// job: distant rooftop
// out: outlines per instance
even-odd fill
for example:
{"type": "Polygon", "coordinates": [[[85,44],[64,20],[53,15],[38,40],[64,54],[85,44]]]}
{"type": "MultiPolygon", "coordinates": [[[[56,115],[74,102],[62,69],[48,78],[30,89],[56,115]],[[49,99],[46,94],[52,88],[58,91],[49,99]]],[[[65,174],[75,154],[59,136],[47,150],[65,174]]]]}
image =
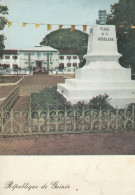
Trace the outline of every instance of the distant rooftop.
{"type": "Polygon", "coordinates": [[[59,50],[59,54],[65,54],[78,55],[78,51],[76,50],[59,50]]]}
{"type": "Polygon", "coordinates": [[[14,49],[7,49],[3,50],[3,52],[4,56],[6,54],[10,55],[8,54],[16,54],[17,55],[18,54],[18,50],[14,49]]]}
{"type": "Polygon", "coordinates": [[[47,46],[34,46],[34,47],[22,49],[18,51],[59,51],[51,47],[47,46]]]}

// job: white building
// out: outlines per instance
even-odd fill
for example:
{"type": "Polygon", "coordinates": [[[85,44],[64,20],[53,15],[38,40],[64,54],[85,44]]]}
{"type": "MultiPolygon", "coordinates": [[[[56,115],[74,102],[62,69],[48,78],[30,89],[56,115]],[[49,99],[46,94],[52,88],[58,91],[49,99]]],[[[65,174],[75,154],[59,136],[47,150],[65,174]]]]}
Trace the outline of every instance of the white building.
{"type": "Polygon", "coordinates": [[[3,51],[3,55],[4,56],[0,57],[0,66],[3,68],[9,68],[11,69],[16,68],[20,66],[20,59],[19,55],[18,50],[12,49],[6,49],[3,51]]]}
{"type": "Polygon", "coordinates": [[[70,73],[74,73],[74,70],[79,67],[80,60],[76,50],[61,50],[59,51],[55,49],[48,46],[35,46],[35,47],[18,50],[10,49],[12,50],[7,50],[7,49],[3,51],[3,57],[0,58],[0,65],[2,73],[14,74],[13,72],[13,68],[14,70],[19,68],[18,73],[19,74],[31,74],[34,72],[48,72],[49,74],[70,73]],[[6,69],[5,72],[3,69],[6,69]],[[10,71],[6,71],[7,69],[10,71]]]}
{"type": "Polygon", "coordinates": [[[31,48],[19,50],[20,62],[20,67],[23,68],[32,68],[33,70],[33,71],[37,72],[42,71],[40,72],[48,71],[54,68],[58,68],[59,64],[58,54],[58,50],[55,49],[48,46],[36,46],[31,48]]]}
{"type": "Polygon", "coordinates": [[[77,52],[78,51],[72,50],[60,50],[59,53],[59,68],[62,69],[66,69],[70,71],[75,71],[73,70],[79,67],[79,65],[80,61],[79,56],[77,52]]]}

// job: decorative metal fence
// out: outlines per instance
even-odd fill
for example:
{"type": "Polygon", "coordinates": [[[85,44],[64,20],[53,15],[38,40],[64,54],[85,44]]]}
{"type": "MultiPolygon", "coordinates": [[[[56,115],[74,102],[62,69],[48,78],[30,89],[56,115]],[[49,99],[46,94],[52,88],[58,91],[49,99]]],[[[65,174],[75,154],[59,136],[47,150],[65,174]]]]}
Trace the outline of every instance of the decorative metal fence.
{"type": "Polygon", "coordinates": [[[126,131],[135,130],[135,125],[134,106],[130,109],[119,109],[121,110],[115,109],[109,110],[105,109],[101,110],[95,110],[83,107],[82,109],[75,108],[71,109],[67,109],[66,107],[63,109],[48,108],[47,110],[34,111],[28,110],[30,111],[13,111],[13,110],[5,112],[1,111],[0,114],[0,135],[19,135],[42,134],[55,134],[76,133],[100,132],[122,131],[126,131]]]}
{"type": "Polygon", "coordinates": [[[2,112],[10,110],[13,105],[16,101],[19,95],[19,86],[17,86],[9,95],[5,100],[0,106],[0,112],[2,112]]]}

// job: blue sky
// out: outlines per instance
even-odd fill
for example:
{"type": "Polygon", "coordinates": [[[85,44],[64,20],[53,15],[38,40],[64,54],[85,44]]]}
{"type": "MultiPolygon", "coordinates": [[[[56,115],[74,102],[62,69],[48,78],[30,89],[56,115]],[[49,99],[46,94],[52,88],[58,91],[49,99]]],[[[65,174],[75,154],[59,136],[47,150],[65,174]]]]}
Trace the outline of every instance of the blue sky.
{"type": "MultiPolygon", "coordinates": [[[[83,25],[88,24],[93,25],[98,17],[98,11],[101,9],[106,9],[108,13],[110,10],[110,5],[119,1],[117,0],[1,0],[0,3],[3,5],[7,5],[9,9],[9,13],[7,17],[9,21],[13,22],[12,27],[6,27],[3,32],[7,38],[5,42],[6,48],[13,49],[21,49],[34,46],[39,44],[45,36],[52,31],[58,29],[58,26],[53,26],[51,31],[47,31],[47,26],[42,24],[39,28],[35,28],[35,24],[30,24],[25,27],[21,27],[23,22],[34,23],[57,24],[74,24],[83,25]]],[[[82,29],[82,27],[75,27],[78,29],[82,29]]],[[[88,32],[90,27],[88,27],[86,32],[88,32]]],[[[63,26],[66,28],[71,26],[63,26]]]]}

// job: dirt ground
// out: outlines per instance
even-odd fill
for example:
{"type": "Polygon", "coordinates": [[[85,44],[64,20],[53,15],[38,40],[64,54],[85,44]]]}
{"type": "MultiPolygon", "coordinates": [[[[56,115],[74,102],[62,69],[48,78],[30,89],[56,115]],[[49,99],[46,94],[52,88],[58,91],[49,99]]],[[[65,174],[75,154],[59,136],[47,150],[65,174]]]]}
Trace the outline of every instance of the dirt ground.
{"type": "Polygon", "coordinates": [[[61,82],[63,83],[65,79],[64,78],[63,76],[59,75],[58,76],[56,75],[57,76],[53,75],[55,76],[44,74],[34,74],[36,75],[29,76],[25,76],[23,80],[21,81],[21,85],[46,85],[44,86],[49,85],[56,85],[57,83],[61,83],[61,82]]]}
{"type": "MultiPolygon", "coordinates": [[[[18,85],[9,85],[7,86],[0,86],[0,99],[2,98],[6,98],[16,87],[18,85]]],[[[10,77],[6,76],[0,76],[0,84],[13,83],[14,83],[18,81],[23,77],[20,76],[8,76],[10,77]]],[[[0,100],[0,104],[4,101],[2,101],[0,100]]]]}
{"type": "Polygon", "coordinates": [[[16,87],[16,85],[12,85],[14,86],[0,86],[0,100],[2,98],[6,98],[16,87]]]}
{"type": "Polygon", "coordinates": [[[131,131],[133,132],[118,132],[100,133],[96,133],[74,134],[52,135],[34,135],[29,136],[7,137],[0,137],[0,155],[131,155],[135,154],[135,132],[131,131]]]}

